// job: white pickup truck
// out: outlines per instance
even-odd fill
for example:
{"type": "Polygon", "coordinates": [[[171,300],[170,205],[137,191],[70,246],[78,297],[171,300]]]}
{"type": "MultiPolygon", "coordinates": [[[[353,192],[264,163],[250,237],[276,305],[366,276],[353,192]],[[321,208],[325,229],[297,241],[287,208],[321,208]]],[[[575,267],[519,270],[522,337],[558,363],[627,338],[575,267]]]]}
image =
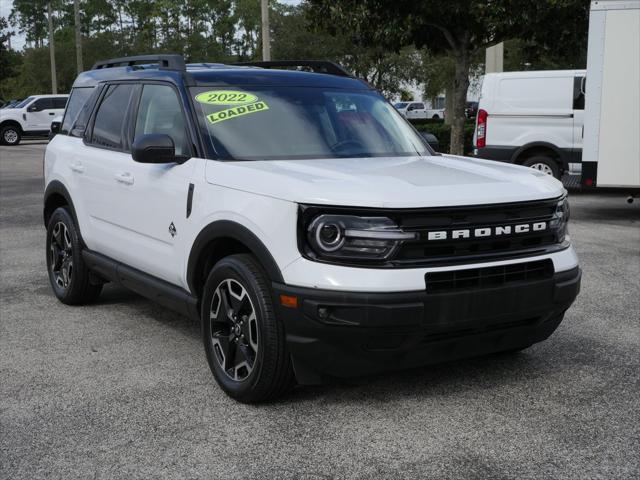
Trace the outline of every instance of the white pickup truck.
{"type": "Polygon", "coordinates": [[[428,108],[424,102],[400,102],[393,105],[406,119],[444,119],[444,109],[438,109],[428,108]]]}
{"type": "Polygon", "coordinates": [[[14,107],[0,110],[0,143],[7,145],[18,145],[23,137],[46,137],[49,132],[51,123],[54,118],[63,114],[68,97],[68,95],[61,94],[57,95],[38,95],[30,96],[14,107]]]}

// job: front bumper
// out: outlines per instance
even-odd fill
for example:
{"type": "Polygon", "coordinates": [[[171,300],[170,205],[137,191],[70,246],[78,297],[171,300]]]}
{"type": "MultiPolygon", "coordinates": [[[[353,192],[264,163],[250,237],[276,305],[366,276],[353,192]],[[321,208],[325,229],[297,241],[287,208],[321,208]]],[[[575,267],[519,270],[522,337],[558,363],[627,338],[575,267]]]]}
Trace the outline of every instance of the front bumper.
{"type": "Polygon", "coordinates": [[[326,376],[347,377],[401,369],[525,347],[548,338],[561,322],[564,314],[579,293],[581,276],[579,266],[543,279],[518,281],[492,287],[466,288],[430,293],[426,290],[400,293],[369,293],[333,291],[274,284],[274,300],[279,318],[284,322],[288,348],[292,357],[298,381],[303,384],[321,383],[326,376]],[[280,295],[292,295],[298,297],[297,308],[281,306],[280,295]]]}

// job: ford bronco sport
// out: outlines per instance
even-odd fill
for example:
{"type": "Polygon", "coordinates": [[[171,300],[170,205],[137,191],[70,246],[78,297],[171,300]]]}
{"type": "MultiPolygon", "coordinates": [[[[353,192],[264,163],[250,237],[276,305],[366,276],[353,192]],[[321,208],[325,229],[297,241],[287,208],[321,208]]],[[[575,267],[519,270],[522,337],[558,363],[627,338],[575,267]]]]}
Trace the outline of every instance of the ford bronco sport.
{"type": "Polygon", "coordinates": [[[105,282],[116,282],[200,322],[206,356],[215,379],[226,393],[243,402],[258,402],[280,396],[296,382],[310,385],[332,378],[395,370],[494,352],[520,350],[545,339],[557,328],[578,293],[581,273],[567,233],[569,207],[562,184],[546,174],[519,166],[434,153],[425,141],[377,91],[330,62],[262,62],[252,65],[186,64],[180,55],[127,57],[100,62],[76,79],[60,130],[46,149],[44,213],[48,273],[55,296],[68,305],[95,301],[105,282]],[[297,65],[307,71],[286,69],[297,65]]]}

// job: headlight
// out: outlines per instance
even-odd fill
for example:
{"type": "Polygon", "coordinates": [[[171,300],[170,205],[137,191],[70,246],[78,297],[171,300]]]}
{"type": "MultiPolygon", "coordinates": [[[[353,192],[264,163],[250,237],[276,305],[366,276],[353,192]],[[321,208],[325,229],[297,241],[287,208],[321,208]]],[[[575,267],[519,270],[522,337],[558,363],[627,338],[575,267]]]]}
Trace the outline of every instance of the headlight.
{"type": "Polygon", "coordinates": [[[415,239],[416,233],[402,231],[391,219],[384,217],[366,217],[347,215],[339,215],[321,214],[312,220],[307,229],[307,240],[314,253],[323,258],[343,259],[384,260],[390,258],[403,241],[415,239]]]}
{"type": "Polygon", "coordinates": [[[558,203],[550,224],[550,227],[556,229],[558,243],[564,242],[566,234],[568,233],[568,223],[570,216],[570,208],[568,199],[564,196],[558,203]]]}

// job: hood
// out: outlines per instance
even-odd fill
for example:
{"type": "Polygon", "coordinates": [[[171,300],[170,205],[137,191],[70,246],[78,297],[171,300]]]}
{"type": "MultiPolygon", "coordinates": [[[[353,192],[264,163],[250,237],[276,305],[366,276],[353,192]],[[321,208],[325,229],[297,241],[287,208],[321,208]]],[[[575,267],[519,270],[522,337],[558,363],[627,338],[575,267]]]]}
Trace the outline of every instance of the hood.
{"type": "Polygon", "coordinates": [[[207,161],[206,174],[209,183],[299,203],[386,208],[411,208],[517,202],[559,197],[564,191],[561,182],[534,169],[498,162],[446,155],[427,157],[339,158],[333,159],[219,162],[207,161]]]}

